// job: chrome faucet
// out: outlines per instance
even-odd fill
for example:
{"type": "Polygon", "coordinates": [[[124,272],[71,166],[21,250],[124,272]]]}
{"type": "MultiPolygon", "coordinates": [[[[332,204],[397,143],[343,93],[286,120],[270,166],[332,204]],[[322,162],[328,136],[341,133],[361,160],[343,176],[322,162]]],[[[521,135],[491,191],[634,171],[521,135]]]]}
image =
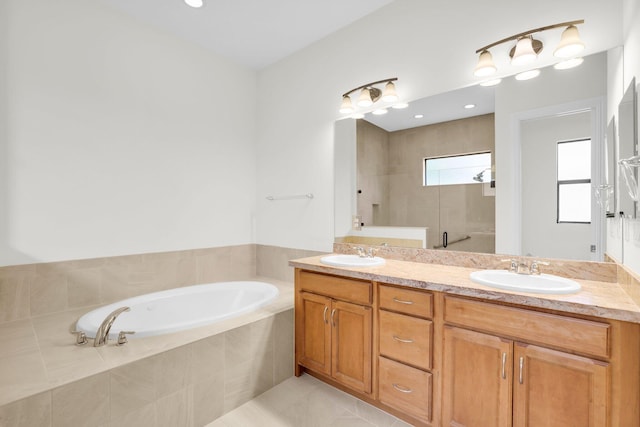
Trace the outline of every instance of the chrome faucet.
{"type": "Polygon", "coordinates": [[[113,323],[116,319],[121,313],[126,311],[130,311],[130,307],[125,306],[115,310],[106,317],[96,332],[96,335],[94,339],[94,347],[103,346],[107,344],[110,330],[113,323]]]}
{"type": "Polygon", "coordinates": [[[519,261],[515,259],[506,259],[501,262],[508,262],[511,264],[507,271],[513,272],[518,274],[529,275],[539,275],[541,274],[539,266],[542,265],[549,265],[549,263],[547,262],[535,260],[529,265],[526,261],[522,260],[519,261]]]}

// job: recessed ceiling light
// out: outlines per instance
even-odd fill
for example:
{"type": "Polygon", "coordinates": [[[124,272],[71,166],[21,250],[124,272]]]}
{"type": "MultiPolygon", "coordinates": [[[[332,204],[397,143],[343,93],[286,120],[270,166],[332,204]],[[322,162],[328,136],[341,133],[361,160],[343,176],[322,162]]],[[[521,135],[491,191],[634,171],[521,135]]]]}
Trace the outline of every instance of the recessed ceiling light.
{"type": "Polygon", "coordinates": [[[373,111],[372,110],[372,114],[377,115],[382,115],[387,114],[388,110],[383,108],[384,109],[377,109],[373,111]]]}
{"type": "Polygon", "coordinates": [[[584,60],[584,59],[580,57],[578,58],[574,58],[560,62],[554,65],[554,68],[558,70],[563,70],[573,68],[578,66],[582,64],[584,60]]]}
{"type": "Polygon", "coordinates": [[[495,86],[501,83],[502,79],[498,78],[499,79],[494,79],[482,82],[481,84],[480,82],[480,86],[487,87],[495,86]]]}
{"type": "Polygon", "coordinates": [[[355,113],[351,115],[351,118],[356,119],[361,119],[365,117],[364,114],[360,113],[355,113]]]}
{"type": "Polygon", "coordinates": [[[410,105],[407,103],[399,103],[392,105],[391,108],[398,109],[403,109],[408,107],[410,105]]]}
{"type": "Polygon", "coordinates": [[[472,109],[476,107],[476,105],[474,104],[468,104],[464,105],[464,108],[467,109],[472,109]]]}
{"type": "Polygon", "coordinates": [[[529,70],[515,75],[515,79],[521,81],[532,79],[536,77],[540,74],[540,70],[538,69],[532,69],[534,70],[529,70]]]}
{"type": "Polygon", "coordinates": [[[184,0],[185,3],[189,6],[195,8],[199,8],[203,6],[204,4],[203,0],[184,0]]]}
{"type": "Polygon", "coordinates": [[[418,114],[414,115],[414,118],[416,119],[420,119],[424,117],[424,115],[422,114],[418,114]]]}

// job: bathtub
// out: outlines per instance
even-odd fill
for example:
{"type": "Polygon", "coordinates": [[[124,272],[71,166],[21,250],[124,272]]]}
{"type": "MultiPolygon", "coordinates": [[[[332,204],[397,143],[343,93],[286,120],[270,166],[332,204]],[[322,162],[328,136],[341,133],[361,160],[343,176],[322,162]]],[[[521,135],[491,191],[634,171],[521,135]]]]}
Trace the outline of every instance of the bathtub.
{"type": "Polygon", "coordinates": [[[251,281],[233,281],[189,286],[151,293],[119,301],[93,310],[80,317],[76,324],[76,330],[85,332],[87,336],[93,338],[105,317],[118,308],[125,306],[130,307],[130,311],[122,312],[113,323],[108,338],[115,339],[120,331],[135,331],[129,338],[139,338],[170,333],[206,325],[253,311],[275,299],[279,293],[278,288],[270,283],[251,281]]]}

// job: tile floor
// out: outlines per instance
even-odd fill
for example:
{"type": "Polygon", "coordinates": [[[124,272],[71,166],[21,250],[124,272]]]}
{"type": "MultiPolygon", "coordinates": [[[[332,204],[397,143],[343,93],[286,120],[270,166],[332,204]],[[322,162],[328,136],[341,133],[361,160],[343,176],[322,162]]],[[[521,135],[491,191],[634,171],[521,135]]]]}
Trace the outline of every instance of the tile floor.
{"type": "Polygon", "coordinates": [[[210,423],[205,427],[374,427],[409,427],[410,425],[389,414],[319,381],[311,376],[305,374],[298,378],[292,377],[250,401],[210,423]]]}

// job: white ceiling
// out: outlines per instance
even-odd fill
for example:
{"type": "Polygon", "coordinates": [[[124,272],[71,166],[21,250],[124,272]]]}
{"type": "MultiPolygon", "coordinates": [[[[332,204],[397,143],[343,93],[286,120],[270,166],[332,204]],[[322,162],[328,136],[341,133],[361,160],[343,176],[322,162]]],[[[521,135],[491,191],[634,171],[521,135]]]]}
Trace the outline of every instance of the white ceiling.
{"type": "Polygon", "coordinates": [[[185,39],[254,69],[261,69],[313,43],[392,2],[391,0],[204,0],[204,7],[196,9],[188,6],[181,0],[100,0],[106,4],[185,39]]]}

